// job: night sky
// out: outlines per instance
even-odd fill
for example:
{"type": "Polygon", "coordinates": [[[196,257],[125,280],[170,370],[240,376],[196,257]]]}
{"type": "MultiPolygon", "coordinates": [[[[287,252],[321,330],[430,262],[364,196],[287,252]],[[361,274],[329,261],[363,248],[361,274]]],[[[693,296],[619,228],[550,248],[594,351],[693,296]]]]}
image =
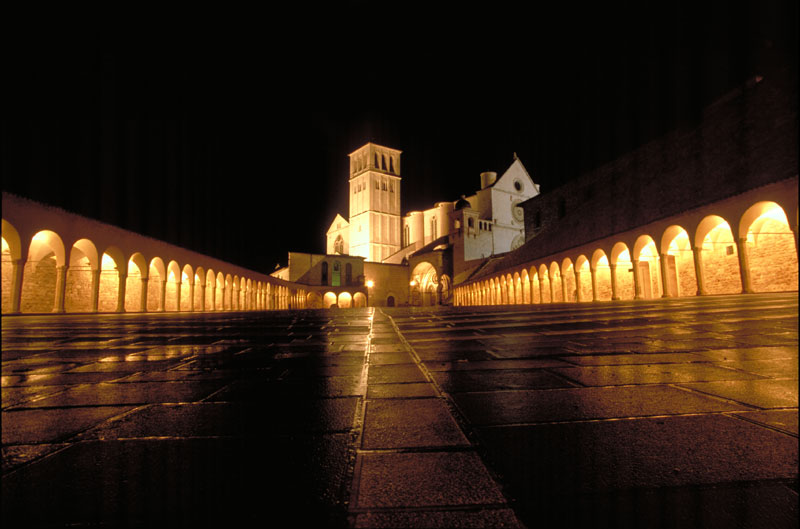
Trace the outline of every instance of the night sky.
{"type": "Polygon", "coordinates": [[[3,189],[269,274],[291,251],[324,252],[324,234],[336,213],[348,214],[348,154],[369,141],[402,150],[402,211],[425,208],[478,190],[480,171],[505,171],[516,153],[544,192],[672,129],[697,123],[702,107],[747,79],[778,64],[797,68],[797,2],[696,2],[664,2],[644,10],[635,3],[603,11],[569,3],[559,11],[513,6],[488,10],[463,4],[436,8],[407,2],[378,9],[373,2],[351,1],[322,8],[306,5],[295,13],[287,9],[262,13],[208,13],[202,22],[191,15],[169,20],[149,15],[139,23],[132,16],[87,28],[67,25],[25,33],[6,51],[5,82],[13,91],[4,101],[1,160],[3,189]]]}

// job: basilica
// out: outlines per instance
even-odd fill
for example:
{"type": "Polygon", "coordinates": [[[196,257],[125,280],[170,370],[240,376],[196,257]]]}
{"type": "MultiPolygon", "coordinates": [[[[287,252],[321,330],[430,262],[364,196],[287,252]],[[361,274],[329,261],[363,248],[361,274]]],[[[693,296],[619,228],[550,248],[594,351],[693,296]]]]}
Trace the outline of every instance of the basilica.
{"type": "Polygon", "coordinates": [[[492,258],[520,247],[525,241],[523,202],[539,194],[539,189],[517,156],[500,176],[495,172],[480,173],[480,186],[473,195],[436,203],[424,211],[402,212],[401,151],[369,142],[350,154],[349,189],[349,216],[337,214],[326,232],[326,254],[304,254],[289,252],[289,266],[272,274],[287,281],[303,283],[310,290],[308,307],[357,306],[368,302],[372,306],[452,304],[453,284],[462,282],[492,258]]]}

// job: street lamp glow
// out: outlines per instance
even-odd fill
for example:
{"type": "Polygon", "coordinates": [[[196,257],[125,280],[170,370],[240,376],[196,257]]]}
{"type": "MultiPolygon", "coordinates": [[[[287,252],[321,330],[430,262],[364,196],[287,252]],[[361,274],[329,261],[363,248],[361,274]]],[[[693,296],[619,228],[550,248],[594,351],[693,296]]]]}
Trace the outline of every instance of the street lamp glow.
{"type": "Polygon", "coordinates": [[[372,280],[368,280],[366,281],[366,285],[368,288],[372,288],[374,286],[374,282],[372,280]]]}
{"type": "Polygon", "coordinates": [[[417,284],[416,280],[412,280],[410,283],[410,287],[411,285],[412,287],[416,285],[417,284]]]}

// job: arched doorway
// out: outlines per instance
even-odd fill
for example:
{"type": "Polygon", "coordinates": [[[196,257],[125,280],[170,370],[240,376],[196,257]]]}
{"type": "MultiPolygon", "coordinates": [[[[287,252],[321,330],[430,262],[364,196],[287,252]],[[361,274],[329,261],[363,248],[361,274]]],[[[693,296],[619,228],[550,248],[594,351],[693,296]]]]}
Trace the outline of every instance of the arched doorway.
{"type": "Polygon", "coordinates": [[[411,304],[415,306],[432,306],[440,303],[438,294],[439,290],[439,279],[435,267],[430,263],[426,261],[422,261],[415,266],[411,274],[411,304]]]}

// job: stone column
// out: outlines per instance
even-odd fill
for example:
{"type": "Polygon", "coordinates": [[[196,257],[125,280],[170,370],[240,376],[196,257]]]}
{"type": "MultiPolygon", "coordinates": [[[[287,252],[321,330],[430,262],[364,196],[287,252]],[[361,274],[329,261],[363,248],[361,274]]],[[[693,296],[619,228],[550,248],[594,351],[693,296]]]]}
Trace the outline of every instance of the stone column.
{"type": "Polygon", "coordinates": [[[165,297],[166,291],[167,281],[162,278],[160,278],[161,283],[160,286],[161,293],[159,303],[159,311],[164,312],[165,310],[165,297]]]}
{"type": "Polygon", "coordinates": [[[704,275],[702,261],[702,247],[698,247],[694,246],[692,249],[694,260],[695,271],[697,283],[697,295],[707,295],[704,282],[704,275]]]}
{"type": "Polygon", "coordinates": [[[643,299],[642,291],[641,278],[639,267],[640,260],[636,259],[631,261],[632,262],[634,285],[634,299],[643,299]]]}
{"type": "Polygon", "coordinates": [[[612,300],[619,300],[616,273],[617,264],[609,264],[610,271],[610,275],[612,291],[612,300]]]}
{"type": "Polygon", "coordinates": [[[596,269],[590,266],[590,273],[592,289],[592,301],[597,301],[598,299],[597,288],[597,284],[596,269]]]}
{"type": "Polygon", "coordinates": [[[98,312],[99,291],[100,277],[102,270],[98,269],[96,270],[92,269],[91,272],[91,312],[98,312]]]}
{"type": "Polygon", "coordinates": [[[562,297],[562,301],[566,303],[567,302],[571,300],[568,300],[567,291],[567,287],[565,277],[564,275],[561,275],[561,283],[562,297]]]}
{"type": "Polygon", "coordinates": [[[581,273],[577,267],[573,267],[574,272],[576,289],[576,299],[577,303],[582,301],[581,290],[581,285],[580,281],[581,273]]]}
{"type": "Polygon", "coordinates": [[[206,303],[205,298],[205,292],[206,286],[204,282],[199,285],[200,289],[201,297],[200,306],[199,308],[201,312],[205,312],[206,309],[205,304],[206,303]]]}
{"type": "Polygon", "coordinates": [[[752,281],[749,262],[749,258],[746,238],[741,238],[737,239],[737,247],[741,282],[742,288],[742,293],[753,293],[752,281]]]}
{"type": "Polygon", "coordinates": [[[662,297],[673,297],[668,293],[667,266],[667,254],[659,254],[660,267],[661,273],[662,297]]]}
{"type": "Polygon", "coordinates": [[[548,272],[549,285],[550,295],[550,303],[554,303],[555,301],[554,297],[553,280],[549,271],[548,272]]]}
{"type": "Polygon", "coordinates": [[[126,292],[127,278],[127,274],[119,270],[118,277],[118,294],[117,303],[116,307],[115,312],[120,313],[125,312],[125,302],[126,292]]]}
{"type": "Polygon", "coordinates": [[[67,266],[60,266],[56,268],[56,281],[55,290],[56,288],[53,312],[56,313],[61,313],[65,312],[65,308],[64,304],[65,300],[66,276],[67,266]]]}
{"type": "Polygon", "coordinates": [[[194,293],[195,285],[195,281],[191,281],[189,284],[189,294],[190,298],[189,305],[189,310],[190,312],[194,312],[194,303],[195,297],[194,293]]]}
{"type": "Polygon", "coordinates": [[[181,299],[182,281],[178,280],[180,281],[176,281],[176,311],[180,313],[181,307],[181,299]]]}
{"type": "Polygon", "coordinates": [[[149,277],[140,277],[141,284],[140,291],[140,312],[147,312],[147,308],[148,288],[149,277]]]}
{"type": "Polygon", "coordinates": [[[11,262],[12,267],[11,286],[10,284],[11,292],[11,313],[15,314],[20,312],[20,304],[23,266],[20,266],[20,259],[13,259],[11,262]]]}

